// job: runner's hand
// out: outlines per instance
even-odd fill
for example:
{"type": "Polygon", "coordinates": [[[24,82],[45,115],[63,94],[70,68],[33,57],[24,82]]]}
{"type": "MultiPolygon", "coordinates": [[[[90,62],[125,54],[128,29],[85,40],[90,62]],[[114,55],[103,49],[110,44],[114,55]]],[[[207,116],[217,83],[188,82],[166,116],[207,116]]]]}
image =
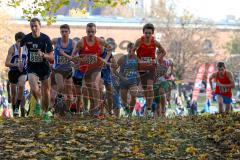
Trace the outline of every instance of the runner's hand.
{"type": "Polygon", "coordinates": [[[65,53],[63,49],[60,49],[59,52],[61,56],[64,56],[65,53]]]}
{"type": "Polygon", "coordinates": [[[38,53],[40,57],[43,57],[44,55],[44,53],[39,49],[37,53],[38,53]]]}
{"type": "Polygon", "coordinates": [[[222,83],[218,82],[216,82],[216,85],[220,87],[223,87],[224,85],[222,83]]]}
{"type": "Polygon", "coordinates": [[[81,58],[78,56],[76,56],[72,58],[72,61],[75,63],[79,63],[81,58]]]}
{"type": "Polygon", "coordinates": [[[19,61],[18,64],[18,68],[20,72],[23,72],[23,65],[22,61],[19,61]]]}

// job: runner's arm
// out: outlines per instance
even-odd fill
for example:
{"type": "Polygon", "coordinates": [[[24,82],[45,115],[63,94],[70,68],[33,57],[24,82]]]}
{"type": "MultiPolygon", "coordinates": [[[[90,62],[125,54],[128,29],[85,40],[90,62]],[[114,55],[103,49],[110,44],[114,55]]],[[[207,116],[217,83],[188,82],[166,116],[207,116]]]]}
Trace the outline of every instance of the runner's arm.
{"type": "Polygon", "coordinates": [[[217,73],[213,73],[209,78],[209,81],[210,85],[212,91],[213,89],[212,80],[216,78],[217,73]]]}
{"type": "Polygon", "coordinates": [[[6,58],[5,65],[7,67],[16,67],[19,65],[17,64],[11,63],[11,59],[12,55],[14,52],[14,48],[15,47],[11,46],[8,51],[8,54],[6,58]]]}
{"type": "Polygon", "coordinates": [[[166,55],[166,51],[165,50],[159,42],[155,40],[155,42],[156,46],[161,54],[162,58],[163,57],[166,55]]]}
{"type": "Polygon", "coordinates": [[[39,52],[40,56],[43,56],[41,57],[49,61],[54,61],[53,51],[52,42],[49,37],[46,37],[45,42],[45,48],[43,49],[45,49],[43,53],[40,49],[39,52]]]}
{"type": "Polygon", "coordinates": [[[77,53],[80,52],[80,51],[82,47],[82,38],[75,46],[73,50],[72,55],[73,57],[77,56],[77,53]]]}
{"type": "Polygon", "coordinates": [[[120,81],[121,80],[125,78],[116,70],[120,67],[118,66],[124,65],[124,56],[122,56],[122,58],[121,56],[117,62],[117,66],[113,68],[112,67],[112,71],[119,79],[120,77],[120,81]]]}
{"type": "Polygon", "coordinates": [[[20,40],[20,45],[18,50],[19,56],[19,63],[22,62],[22,50],[23,52],[22,48],[26,43],[26,37],[25,35],[21,41],[20,40]]]}
{"type": "Polygon", "coordinates": [[[99,38],[98,40],[100,41],[101,46],[102,46],[107,49],[107,56],[103,59],[106,64],[107,62],[111,56],[112,52],[113,49],[111,45],[110,45],[103,39],[99,38]]]}
{"type": "MultiPolygon", "coordinates": [[[[71,55],[66,54],[63,50],[60,49],[60,54],[65,57],[69,60],[71,61],[73,57],[71,52],[71,55]]],[[[72,44],[73,42],[73,46],[72,46],[74,50],[76,48],[76,44],[73,40],[72,44]]]]}
{"type": "Polygon", "coordinates": [[[136,50],[139,48],[140,44],[140,39],[138,39],[134,44],[134,45],[131,51],[132,54],[135,54],[136,50]]]}
{"type": "Polygon", "coordinates": [[[118,68],[118,65],[114,57],[112,56],[110,59],[110,67],[113,68],[118,68]]]}
{"type": "Polygon", "coordinates": [[[228,70],[227,75],[230,81],[230,84],[226,84],[222,86],[225,87],[235,88],[235,83],[232,72],[229,72],[228,70]]]}

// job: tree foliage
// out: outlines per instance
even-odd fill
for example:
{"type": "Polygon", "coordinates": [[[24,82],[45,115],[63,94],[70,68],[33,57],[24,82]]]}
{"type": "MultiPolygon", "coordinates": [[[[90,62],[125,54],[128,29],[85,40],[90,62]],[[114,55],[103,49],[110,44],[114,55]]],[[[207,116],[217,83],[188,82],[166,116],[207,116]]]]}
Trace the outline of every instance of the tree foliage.
{"type": "Polygon", "coordinates": [[[234,32],[230,40],[230,41],[227,42],[225,47],[228,52],[232,55],[233,54],[240,54],[240,44],[239,46],[240,42],[240,33],[238,32],[234,32]]]}
{"type": "Polygon", "coordinates": [[[167,50],[167,56],[173,59],[175,64],[176,74],[177,79],[182,80],[184,75],[190,66],[194,67],[195,66],[197,71],[198,64],[205,63],[207,59],[205,57],[202,53],[202,44],[205,39],[211,39],[215,36],[215,31],[214,27],[212,27],[211,23],[207,24],[199,19],[195,17],[188,11],[184,11],[182,15],[178,17],[175,11],[175,2],[176,1],[172,0],[171,3],[166,4],[164,0],[161,0],[161,4],[160,2],[159,5],[153,7],[152,12],[152,16],[151,17],[155,24],[157,24],[157,28],[156,32],[161,32],[161,42],[167,50]]]}
{"type": "MultiPolygon", "coordinates": [[[[69,5],[71,0],[34,0],[30,1],[22,0],[9,0],[7,4],[7,5],[15,8],[19,7],[22,7],[22,9],[23,14],[23,18],[29,20],[33,17],[40,15],[43,19],[45,21],[49,24],[51,24],[55,22],[56,21],[56,17],[54,15],[58,10],[65,6],[69,5]],[[30,4],[26,7],[21,6],[25,3],[26,3],[30,4]]],[[[92,4],[93,8],[110,6],[114,8],[115,7],[119,5],[125,5],[130,2],[128,1],[130,0],[75,0],[79,5],[75,7],[78,8],[85,13],[87,8],[92,4]]]]}

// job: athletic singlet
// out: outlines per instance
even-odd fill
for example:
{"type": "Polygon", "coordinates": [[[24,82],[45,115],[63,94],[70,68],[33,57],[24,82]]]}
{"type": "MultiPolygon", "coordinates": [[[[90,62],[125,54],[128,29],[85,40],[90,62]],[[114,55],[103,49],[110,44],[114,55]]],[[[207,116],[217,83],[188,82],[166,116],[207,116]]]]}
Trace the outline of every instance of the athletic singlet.
{"type": "Polygon", "coordinates": [[[101,54],[101,50],[100,43],[97,38],[98,37],[94,37],[95,41],[95,44],[91,46],[90,47],[87,43],[87,37],[83,37],[83,41],[84,41],[83,47],[80,52],[82,54],[89,55],[93,55],[100,56],[101,54]]]}
{"type": "MultiPolygon", "coordinates": [[[[13,45],[14,49],[14,53],[12,54],[11,61],[9,62],[16,64],[17,64],[19,59],[19,52],[17,47],[16,44],[13,45]]],[[[23,70],[26,70],[27,62],[27,54],[28,52],[26,46],[23,46],[22,59],[23,66],[23,70]]],[[[11,71],[12,70],[18,70],[18,67],[9,67],[11,71]]]]}
{"type": "Polygon", "coordinates": [[[80,67],[80,71],[84,73],[88,71],[91,67],[94,68],[96,68],[98,64],[97,65],[98,59],[99,56],[100,58],[101,54],[101,50],[100,43],[97,38],[98,37],[94,37],[95,41],[95,44],[91,46],[90,47],[87,43],[87,37],[83,37],[83,47],[80,51],[80,57],[81,55],[85,57],[84,60],[85,58],[85,65],[84,63],[82,67],[80,67]],[[96,64],[96,66],[93,65],[96,64]]]}
{"type": "MultiPolygon", "coordinates": [[[[215,94],[217,94],[230,98],[232,97],[232,89],[229,87],[221,87],[217,85],[216,87],[215,94]]],[[[229,84],[231,83],[229,77],[228,79],[227,74],[225,70],[224,75],[223,77],[220,77],[219,73],[217,73],[216,80],[216,82],[218,82],[222,84],[229,84]]]]}
{"type": "Polygon", "coordinates": [[[128,82],[132,83],[136,83],[137,82],[138,70],[137,71],[138,67],[138,63],[136,58],[132,58],[130,59],[129,60],[128,55],[124,55],[124,61],[125,61],[124,65],[121,65],[120,67],[120,71],[119,73],[128,80],[128,82]]]}
{"type": "Polygon", "coordinates": [[[62,49],[67,55],[71,55],[73,50],[73,40],[71,39],[69,39],[69,42],[67,47],[65,48],[62,47],[61,42],[61,38],[58,38],[57,41],[54,51],[54,63],[53,68],[55,69],[59,66],[63,64],[65,64],[69,62],[69,60],[65,57],[61,55],[60,54],[60,49],[62,49]]]}
{"type": "MultiPolygon", "coordinates": [[[[110,71],[110,66],[108,65],[104,65],[102,69],[102,72],[108,73],[107,72],[109,73],[110,71]]],[[[106,57],[108,52],[106,48],[104,48],[104,51],[103,51],[101,56],[104,60],[106,57]]],[[[112,56],[112,54],[108,60],[109,63],[111,58],[112,56]]]]}
{"type": "Polygon", "coordinates": [[[151,62],[153,60],[155,60],[155,50],[156,48],[155,41],[154,37],[151,37],[150,44],[148,45],[144,43],[144,36],[142,36],[141,39],[139,48],[137,50],[137,57],[146,63],[150,61],[151,62]]]}

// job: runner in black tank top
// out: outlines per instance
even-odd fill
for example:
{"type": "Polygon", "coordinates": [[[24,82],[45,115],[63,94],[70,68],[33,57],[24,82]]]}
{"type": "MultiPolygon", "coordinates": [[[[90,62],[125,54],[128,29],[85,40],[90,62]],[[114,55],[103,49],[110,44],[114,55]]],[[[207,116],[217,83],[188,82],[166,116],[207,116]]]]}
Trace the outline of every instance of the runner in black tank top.
{"type": "MultiPolygon", "coordinates": [[[[28,65],[27,69],[28,73],[28,78],[31,89],[33,95],[37,101],[37,104],[35,110],[35,115],[40,116],[41,114],[40,100],[42,99],[42,105],[41,103],[43,114],[44,112],[44,119],[49,122],[49,118],[47,112],[48,112],[48,108],[50,104],[50,75],[51,71],[49,61],[53,61],[53,49],[50,38],[45,34],[40,32],[40,28],[41,24],[39,19],[35,18],[34,18],[30,20],[30,24],[32,32],[26,35],[21,41],[20,45],[21,47],[25,45],[27,46],[28,52],[28,65]],[[42,92],[40,92],[38,81],[42,82],[41,83],[41,88],[42,92]]],[[[20,48],[19,54],[21,55],[21,50],[20,48]]]]}

